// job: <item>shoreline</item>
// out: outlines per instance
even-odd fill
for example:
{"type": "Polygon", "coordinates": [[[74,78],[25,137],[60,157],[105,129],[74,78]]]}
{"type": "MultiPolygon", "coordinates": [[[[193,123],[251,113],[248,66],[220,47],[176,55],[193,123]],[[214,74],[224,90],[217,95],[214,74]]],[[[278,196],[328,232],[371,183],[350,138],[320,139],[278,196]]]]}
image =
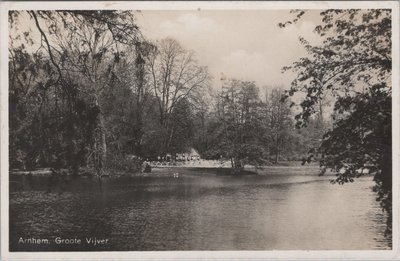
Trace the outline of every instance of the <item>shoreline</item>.
{"type": "MultiPolygon", "coordinates": [[[[152,166],[151,172],[131,172],[109,171],[99,176],[92,171],[85,169],[81,170],[77,177],[99,177],[103,178],[134,177],[158,177],[175,175],[188,176],[206,176],[210,175],[223,176],[237,176],[260,175],[264,176],[273,175],[310,175],[314,176],[319,174],[319,165],[315,164],[305,165],[277,165],[254,167],[247,166],[242,170],[240,174],[235,174],[232,168],[225,167],[203,166],[170,166],[166,165],[160,166],[152,166]]],[[[9,174],[15,176],[39,176],[48,177],[53,175],[66,176],[74,176],[66,169],[61,169],[57,174],[49,168],[44,168],[30,171],[22,170],[9,170],[9,174]]],[[[328,176],[336,175],[333,172],[327,171],[325,175],[328,176]]]]}

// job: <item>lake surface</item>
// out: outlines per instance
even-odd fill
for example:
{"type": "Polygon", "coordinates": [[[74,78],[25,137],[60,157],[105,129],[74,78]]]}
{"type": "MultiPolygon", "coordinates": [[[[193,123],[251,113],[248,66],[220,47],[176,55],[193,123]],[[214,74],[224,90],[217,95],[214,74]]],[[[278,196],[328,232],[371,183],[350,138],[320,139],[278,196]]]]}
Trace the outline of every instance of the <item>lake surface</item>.
{"type": "Polygon", "coordinates": [[[342,185],[333,185],[328,181],[333,177],[320,177],[313,175],[299,175],[281,174],[261,176],[243,176],[239,177],[207,175],[186,175],[182,174],[177,179],[170,175],[163,177],[134,177],[103,179],[101,186],[96,178],[79,178],[68,180],[65,186],[57,186],[49,192],[46,185],[48,181],[46,177],[32,177],[10,176],[13,183],[23,184],[23,188],[13,189],[10,193],[10,251],[39,251],[57,250],[61,251],[144,250],[332,250],[390,249],[390,239],[384,237],[386,217],[375,198],[375,194],[371,189],[373,182],[371,177],[363,177],[350,184],[342,185]],[[18,243],[19,238],[33,238],[49,239],[49,244],[32,244],[18,243]],[[54,241],[56,237],[82,239],[82,244],[58,244],[54,241]],[[86,244],[85,239],[92,237],[108,239],[107,244],[99,245],[86,244]]]}

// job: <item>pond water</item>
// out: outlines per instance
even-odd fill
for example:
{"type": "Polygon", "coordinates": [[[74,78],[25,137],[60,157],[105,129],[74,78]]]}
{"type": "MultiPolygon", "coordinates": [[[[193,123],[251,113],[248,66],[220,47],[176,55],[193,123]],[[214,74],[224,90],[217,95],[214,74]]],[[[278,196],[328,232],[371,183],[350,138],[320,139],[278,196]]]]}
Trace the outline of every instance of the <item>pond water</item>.
{"type": "Polygon", "coordinates": [[[163,177],[134,177],[102,179],[101,186],[97,178],[77,178],[67,181],[61,186],[55,186],[51,191],[47,191],[48,178],[11,176],[13,183],[23,184],[22,188],[14,189],[10,192],[10,251],[87,251],[186,250],[334,250],[390,249],[390,240],[384,236],[386,217],[379,206],[371,189],[373,182],[371,177],[359,178],[356,182],[342,186],[329,184],[330,177],[320,177],[313,175],[296,175],[282,174],[259,176],[243,176],[239,177],[207,175],[180,175],[177,179],[170,175],[163,177]],[[19,242],[19,239],[31,238],[50,239],[48,244],[28,244],[19,242]],[[56,237],[67,239],[82,239],[82,244],[55,244],[56,237]],[[86,243],[85,238],[108,239],[106,244],[95,245],[86,243]]]}

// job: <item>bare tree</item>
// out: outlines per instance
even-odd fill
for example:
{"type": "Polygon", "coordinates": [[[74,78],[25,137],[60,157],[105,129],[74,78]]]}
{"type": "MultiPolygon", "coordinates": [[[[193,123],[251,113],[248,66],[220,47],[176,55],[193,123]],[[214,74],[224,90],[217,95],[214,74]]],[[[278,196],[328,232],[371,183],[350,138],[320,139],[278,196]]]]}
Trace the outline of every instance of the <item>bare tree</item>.
{"type": "Polygon", "coordinates": [[[193,52],[185,50],[175,39],[167,38],[158,42],[148,57],[147,65],[149,72],[149,83],[153,86],[154,94],[158,101],[160,123],[162,127],[162,152],[167,153],[174,131],[174,126],[170,118],[171,113],[180,100],[186,99],[192,102],[198,101],[201,97],[201,92],[208,87],[210,76],[206,67],[200,66],[197,61],[193,52]]]}

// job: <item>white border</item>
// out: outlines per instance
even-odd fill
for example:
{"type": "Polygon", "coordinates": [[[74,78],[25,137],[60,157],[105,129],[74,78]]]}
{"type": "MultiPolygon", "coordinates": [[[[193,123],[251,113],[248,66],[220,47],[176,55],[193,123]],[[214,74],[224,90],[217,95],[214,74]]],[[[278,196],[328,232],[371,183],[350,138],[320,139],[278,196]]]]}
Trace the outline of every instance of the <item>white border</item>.
{"type": "Polygon", "coordinates": [[[142,2],[0,2],[0,19],[1,31],[0,40],[0,77],[1,81],[0,96],[0,142],[1,148],[0,152],[1,158],[0,164],[1,172],[1,260],[8,260],[43,260],[48,259],[55,260],[78,259],[82,260],[117,259],[145,260],[156,259],[178,259],[182,260],[195,259],[218,259],[222,260],[243,259],[311,259],[315,260],[326,259],[334,260],[341,259],[385,260],[392,259],[400,259],[400,245],[399,228],[400,222],[399,203],[400,179],[398,171],[400,170],[400,148],[399,143],[400,123],[399,118],[400,114],[399,67],[399,1],[346,1],[336,2],[308,1],[278,2],[274,1],[264,2],[249,1],[225,2],[175,2],[171,1],[157,2],[144,1],[142,2]],[[358,8],[362,9],[375,8],[392,8],[392,16],[393,68],[392,72],[393,96],[392,114],[393,118],[393,229],[393,250],[367,251],[186,251],[106,252],[8,252],[9,231],[8,220],[8,137],[8,15],[8,10],[44,9],[48,10],[55,9],[113,9],[154,10],[199,10],[254,10],[267,9],[271,10],[286,9],[321,9],[334,8],[339,9],[358,8]]]}

